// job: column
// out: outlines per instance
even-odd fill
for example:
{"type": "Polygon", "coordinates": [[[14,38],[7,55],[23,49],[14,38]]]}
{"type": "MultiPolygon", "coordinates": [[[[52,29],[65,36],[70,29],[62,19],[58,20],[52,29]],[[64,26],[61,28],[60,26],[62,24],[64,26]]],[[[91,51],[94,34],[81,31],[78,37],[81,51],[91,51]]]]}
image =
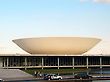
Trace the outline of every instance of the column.
{"type": "Polygon", "coordinates": [[[88,68],[88,58],[87,56],[86,60],[87,70],[88,68]]]}
{"type": "Polygon", "coordinates": [[[74,56],[72,59],[73,68],[74,70],[74,56]]]}
{"type": "Polygon", "coordinates": [[[3,66],[3,59],[4,58],[0,57],[0,68],[4,67],[3,66]]]}
{"type": "Polygon", "coordinates": [[[9,62],[9,58],[7,56],[7,70],[8,68],[9,62]]]}
{"type": "Polygon", "coordinates": [[[4,68],[6,64],[6,60],[5,62],[6,58],[4,56],[3,58],[3,66],[4,68]]]}
{"type": "Polygon", "coordinates": [[[44,62],[44,58],[42,56],[42,68],[43,70],[44,62]]]}
{"type": "Polygon", "coordinates": [[[102,68],[102,57],[100,57],[100,68],[102,68]]]}
{"type": "Polygon", "coordinates": [[[100,57],[100,76],[102,76],[102,57],[100,57]]]}
{"type": "Polygon", "coordinates": [[[27,68],[26,69],[27,66],[27,57],[25,57],[25,71],[27,68]]]}
{"type": "Polygon", "coordinates": [[[59,68],[59,56],[58,58],[58,70],[59,68]]]}

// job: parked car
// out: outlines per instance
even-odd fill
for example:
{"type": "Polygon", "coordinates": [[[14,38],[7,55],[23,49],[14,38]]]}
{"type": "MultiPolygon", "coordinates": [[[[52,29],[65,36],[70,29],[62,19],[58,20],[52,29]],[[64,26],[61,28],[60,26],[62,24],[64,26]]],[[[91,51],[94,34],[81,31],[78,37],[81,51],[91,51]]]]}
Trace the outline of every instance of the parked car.
{"type": "Polygon", "coordinates": [[[76,79],[88,79],[92,78],[92,76],[87,74],[88,73],[77,73],[79,74],[75,74],[74,77],[76,79]]]}
{"type": "Polygon", "coordinates": [[[0,79],[0,82],[3,82],[3,79],[0,79]]]}
{"type": "Polygon", "coordinates": [[[44,76],[44,79],[47,80],[61,80],[62,78],[63,77],[56,74],[48,74],[44,76]]]}

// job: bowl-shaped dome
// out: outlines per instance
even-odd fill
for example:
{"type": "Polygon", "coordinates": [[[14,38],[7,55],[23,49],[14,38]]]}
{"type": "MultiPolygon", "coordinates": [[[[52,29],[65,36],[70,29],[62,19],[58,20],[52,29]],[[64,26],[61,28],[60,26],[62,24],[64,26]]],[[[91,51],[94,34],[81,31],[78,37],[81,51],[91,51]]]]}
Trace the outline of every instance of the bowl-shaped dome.
{"type": "Polygon", "coordinates": [[[74,37],[43,37],[39,38],[31,38],[17,39],[12,41],[15,43],[21,48],[27,52],[31,54],[82,54],[86,52],[94,46],[101,40],[99,39],[94,38],[90,38],[74,37]]]}

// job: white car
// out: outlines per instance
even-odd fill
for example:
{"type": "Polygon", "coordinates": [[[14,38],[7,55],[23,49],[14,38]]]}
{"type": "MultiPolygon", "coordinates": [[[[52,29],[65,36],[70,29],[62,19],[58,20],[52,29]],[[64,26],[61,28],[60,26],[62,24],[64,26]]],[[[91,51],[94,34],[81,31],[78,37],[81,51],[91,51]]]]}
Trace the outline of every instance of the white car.
{"type": "Polygon", "coordinates": [[[61,80],[62,78],[63,77],[55,74],[53,74],[52,76],[51,74],[51,79],[56,80],[61,80]]]}
{"type": "Polygon", "coordinates": [[[0,79],[0,82],[3,82],[3,79],[0,79]]]}
{"type": "Polygon", "coordinates": [[[49,74],[45,76],[44,79],[47,80],[61,80],[62,78],[63,77],[55,74],[49,74]]]}

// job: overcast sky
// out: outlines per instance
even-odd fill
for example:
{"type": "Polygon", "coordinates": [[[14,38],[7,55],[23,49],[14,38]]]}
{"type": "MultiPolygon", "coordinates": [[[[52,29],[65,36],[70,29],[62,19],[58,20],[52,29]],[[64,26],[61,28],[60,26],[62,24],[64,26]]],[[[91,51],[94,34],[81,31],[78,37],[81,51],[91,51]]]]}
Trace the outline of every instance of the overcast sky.
{"type": "Polygon", "coordinates": [[[81,37],[93,37],[102,39],[102,41],[92,49],[86,53],[99,54],[110,54],[110,0],[0,0],[0,46],[0,53],[26,53],[15,44],[11,41],[14,39],[23,38],[38,37],[42,37],[46,36],[47,37],[52,36],[56,36],[81,37]]]}

